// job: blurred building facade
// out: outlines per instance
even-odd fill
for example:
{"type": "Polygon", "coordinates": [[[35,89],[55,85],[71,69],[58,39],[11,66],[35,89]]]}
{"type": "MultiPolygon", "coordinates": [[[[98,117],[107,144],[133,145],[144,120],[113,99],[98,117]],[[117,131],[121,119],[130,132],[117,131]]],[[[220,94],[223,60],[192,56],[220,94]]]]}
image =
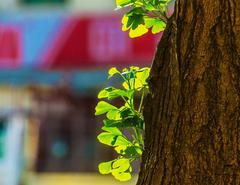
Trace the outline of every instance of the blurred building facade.
{"type": "Polygon", "coordinates": [[[94,108],[97,102],[96,98],[98,90],[112,82],[107,82],[107,69],[111,66],[125,67],[133,65],[144,66],[150,65],[157,43],[161,35],[153,35],[149,34],[136,39],[130,39],[127,32],[121,32],[121,16],[112,11],[115,7],[114,0],[0,0],[0,107],[0,185],[18,185],[22,180],[22,184],[37,184],[37,182],[29,183],[28,179],[35,179],[25,174],[65,173],[96,172],[98,162],[111,159],[113,155],[112,151],[98,144],[96,138],[101,126],[101,118],[94,117],[94,108]]]}
{"type": "Polygon", "coordinates": [[[19,11],[23,10],[25,12],[26,8],[28,12],[30,7],[31,11],[35,11],[38,9],[58,9],[61,11],[77,12],[81,13],[86,12],[92,13],[101,12],[112,11],[115,7],[115,2],[111,0],[96,0],[92,1],[86,0],[10,0],[6,1],[4,0],[0,0],[0,8],[3,10],[8,10],[19,11]]]}

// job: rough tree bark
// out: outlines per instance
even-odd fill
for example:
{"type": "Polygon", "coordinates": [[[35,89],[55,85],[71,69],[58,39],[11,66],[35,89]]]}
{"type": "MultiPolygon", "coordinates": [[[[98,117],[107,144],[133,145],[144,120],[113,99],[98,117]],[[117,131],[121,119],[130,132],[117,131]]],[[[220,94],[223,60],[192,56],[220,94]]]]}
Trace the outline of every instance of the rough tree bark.
{"type": "Polygon", "coordinates": [[[144,114],[146,126],[145,150],[137,185],[240,185],[240,179],[240,0],[177,0],[174,14],[169,23],[157,50],[153,64],[149,81],[150,85],[150,93],[147,97],[144,114]]]}

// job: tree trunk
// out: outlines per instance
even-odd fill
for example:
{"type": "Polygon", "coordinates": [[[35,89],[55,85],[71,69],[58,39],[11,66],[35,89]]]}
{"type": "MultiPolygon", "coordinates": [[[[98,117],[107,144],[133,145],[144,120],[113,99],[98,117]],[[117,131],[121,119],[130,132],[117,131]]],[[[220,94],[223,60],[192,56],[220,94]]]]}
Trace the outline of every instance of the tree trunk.
{"type": "Polygon", "coordinates": [[[240,185],[240,179],[240,0],[177,0],[175,7],[175,12],[168,24],[163,37],[158,47],[153,64],[149,81],[150,92],[147,98],[144,113],[146,124],[145,150],[143,156],[140,174],[137,185],[240,185]]]}

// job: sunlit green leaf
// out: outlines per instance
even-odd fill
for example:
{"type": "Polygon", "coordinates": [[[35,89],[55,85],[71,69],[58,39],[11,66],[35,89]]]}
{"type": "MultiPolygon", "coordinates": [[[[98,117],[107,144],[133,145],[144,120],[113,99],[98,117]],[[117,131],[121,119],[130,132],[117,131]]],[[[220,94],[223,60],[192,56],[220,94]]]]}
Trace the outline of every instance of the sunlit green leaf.
{"type": "Polygon", "coordinates": [[[111,100],[115,98],[120,97],[130,98],[133,92],[132,90],[126,91],[127,90],[115,89],[113,91],[109,92],[109,97],[108,95],[109,100],[111,100]]]}
{"type": "Polygon", "coordinates": [[[108,127],[104,126],[103,128],[102,126],[102,130],[106,131],[115,135],[122,135],[122,133],[118,128],[114,127],[108,127]]]}
{"type": "Polygon", "coordinates": [[[131,174],[129,173],[130,163],[129,159],[125,158],[121,158],[116,160],[115,160],[112,165],[112,175],[117,179],[121,181],[127,181],[131,179],[131,174]]]}
{"type": "Polygon", "coordinates": [[[146,4],[145,8],[150,11],[156,10],[156,9],[151,3],[147,3],[149,4],[146,4]]]}
{"type": "Polygon", "coordinates": [[[122,181],[129,181],[131,178],[131,174],[128,172],[118,173],[120,172],[114,171],[113,170],[112,174],[117,180],[122,181]]]}
{"type": "Polygon", "coordinates": [[[154,34],[158,33],[162,31],[164,31],[165,27],[166,27],[166,23],[163,21],[156,18],[154,18],[144,17],[145,24],[147,28],[151,28],[152,26],[152,33],[154,34]]]}
{"type": "Polygon", "coordinates": [[[132,3],[132,0],[116,0],[116,5],[121,7],[132,3]]]}
{"type": "Polygon", "coordinates": [[[129,90],[129,85],[125,80],[122,84],[123,87],[127,90],[129,90]]]}
{"type": "Polygon", "coordinates": [[[95,115],[100,115],[105,113],[111,110],[116,110],[118,109],[114,106],[104,101],[100,101],[97,105],[95,109],[95,115]]]}
{"type": "Polygon", "coordinates": [[[129,17],[125,15],[122,17],[122,31],[127,31],[130,27],[132,23],[129,25],[128,23],[129,17]]]}
{"type": "Polygon", "coordinates": [[[148,30],[145,25],[141,25],[143,24],[139,25],[135,28],[137,29],[132,30],[134,29],[130,29],[130,30],[129,34],[130,38],[135,38],[143,35],[147,33],[148,31],[148,30]]]}
{"type": "Polygon", "coordinates": [[[107,98],[109,94],[109,92],[105,89],[104,89],[100,91],[98,95],[99,100],[100,99],[103,98],[107,98]]]}
{"type": "Polygon", "coordinates": [[[143,17],[144,12],[142,8],[136,8],[134,9],[133,9],[123,16],[122,21],[122,30],[125,31],[129,30],[130,28],[129,35],[132,38],[138,37],[142,35],[143,35],[148,32],[148,30],[144,24],[144,15],[143,17]]]}
{"type": "Polygon", "coordinates": [[[113,68],[110,68],[108,72],[109,76],[109,78],[110,78],[115,75],[115,74],[120,73],[117,69],[116,67],[111,67],[113,68]]]}
{"type": "Polygon", "coordinates": [[[153,25],[152,30],[153,35],[154,34],[164,31],[165,27],[166,27],[166,23],[162,22],[164,21],[157,20],[159,21],[155,21],[157,22],[153,25]]]}
{"type": "Polygon", "coordinates": [[[115,109],[108,111],[106,117],[111,120],[119,120],[120,118],[120,113],[118,109],[115,109]]]}
{"type": "Polygon", "coordinates": [[[117,136],[114,146],[118,146],[122,145],[127,146],[131,144],[131,142],[124,138],[125,137],[119,136],[118,138],[117,136]]]}
{"type": "Polygon", "coordinates": [[[114,120],[106,119],[103,121],[105,126],[108,127],[115,127],[120,128],[119,125],[121,122],[121,120],[114,120]]]}
{"type": "Polygon", "coordinates": [[[127,146],[125,145],[120,145],[114,148],[118,154],[124,154],[126,149],[127,149],[127,146]]]}
{"type": "Polygon", "coordinates": [[[108,132],[104,132],[100,134],[97,136],[97,137],[99,141],[100,142],[109,146],[114,146],[115,143],[118,136],[118,135],[113,134],[108,132]]]}
{"type": "Polygon", "coordinates": [[[127,90],[117,89],[113,87],[108,87],[104,89],[99,92],[98,97],[99,99],[106,98],[109,100],[115,99],[115,98],[119,97],[128,98],[128,100],[131,96],[133,92],[133,90],[125,91],[127,90]]]}
{"type": "Polygon", "coordinates": [[[139,71],[136,75],[135,85],[135,89],[140,90],[144,87],[147,86],[147,82],[146,81],[149,75],[150,70],[149,69],[149,68],[144,69],[146,70],[139,71]]]}
{"type": "Polygon", "coordinates": [[[130,165],[130,163],[129,159],[125,158],[121,158],[113,162],[112,166],[114,170],[120,172],[124,172],[129,169],[130,165]]]}
{"type": "Polygon", "coordinates": [[[99,172],[102,174],[107,174],[111,173],[112,169],[112,165],[113,161],[108,161],[110,162],[103,162],[98,165],[99,172]]]}

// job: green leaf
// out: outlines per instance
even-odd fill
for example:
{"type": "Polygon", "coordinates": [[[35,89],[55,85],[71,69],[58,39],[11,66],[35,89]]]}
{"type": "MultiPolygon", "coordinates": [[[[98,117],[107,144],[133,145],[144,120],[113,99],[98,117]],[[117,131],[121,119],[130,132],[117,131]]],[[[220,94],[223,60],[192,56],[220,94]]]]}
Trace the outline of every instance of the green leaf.
{"type": "Polygon", "coordinates": [[[102,90],[98,93],[98,97],[99,99],[103,98],[107,98],[109,93],[109,92],[104,89],[102,90]]]}
{"type": "Polygon", "coordinates": [[[115,172],[117,171],[118,172],[124,172],[129,169],[130,165],[130,163],[129,159],[125,158],[121,158],[113,162],[112,166],[115,172]]]}
{"type": "Polygon", "coordinates": [[[147,28],[151,28],[152,26],[152,33],[154,34],[158,33],[162,31],[164,31],[165,27],[166,27],[166,23],[163,21],[159,19],[155,18],[150,18],[145,16],[144,19],[145,24],[147,28]]]}
{"type": "Polygon", "coordinates": [[[127,146],[124,145],[120,145],[114,148],[117,153],[120,154],[125,154],[125,150],[127,149],[127,146]]]}
{"type": "Polygon", "coordinates": [[[133,90],[125,90],[117,89],[113,89],[110,93],[109,91],[108,99],[110,100],[114,99],[118,97],[124,97],[129,99],[134,92],[133,90]]]}
{"type": "Polygon", "coordinates": [[[111,133],[115,135],[122,135],[122,133],[118,128],[114,127],[108,127],[104,126],[103,128],[102,126],[102,130],[103,130],[107,132],[111,133]]]}
{"type": "Polygon", "coordinates": [[[165,27],[166,27],[166,23],[162,22],[164,21],[159,20],[157,21],[156,22],[153,26],[152,29],[152,33],[154,34],[164,31],[165,27]]]}
{"type": "Polygon", "coordinates": [[[105,119],[104,121],[104,125],[107,127],[111,127],[124,128],[136,127],[142,130],[143,130],[144,124],[144,120],[137,115],[133,114],[130,110],[125,109],[124,111],[120,113],[122,119],[113,120],[109,119],[105,119]]]}
{"type": "Polygon", "coordinates": [[[124,120],[111,120],[108,119],[104,120],[104,125],[108,127],[111,127],[124,128],[130,127],[130,125],[126,125],[123,121],[124,120]]]}
{"type": "Polygon", "coordinates": [[[100,142],[106,145],[110,146],[114,146],[117,138],[119,136],[108,132],[104,132],[100,134],[97,136],[97,137],[99,141],[100,142]]]}
{"type": "Polygon", "coordinates": [[[131,166],[130,167],[130,163],[129,159],[125,158],[121,158],[116,160],[115,160],[112,165],[112,175],[118,180],[123,181],[127,181],[131,179],[131,174],[128,172],[131,166]]]}
{"type": "Polygon", "coordinates": [[[130,146],[126,148],[124,152],[125,152],[126,155],[131,156],[141,156],[142,155],[142,151],[140,147],[136,146],[130,146]]]}
{"type": "Polygon", "coordinates": [[[99,99],[104,98],[106,98],[110,95],[108,94],[116,88],[113,87],[108,87],[104,89],[99,92],[98,97],[99,99]]]}
{"type": "Polygon", "coordinates": [[[116,67],[111,67],[113,68],[110,68],[108,72],[109,76],[108,78],[110,78],[115,75],[115,74],[120,73],[117,69],[116,67]]]}
{"type": "Polygon", "coordinates": [[[130,29],[130,30],[129,34],[130,38],[135,38],[143,35],[147,33],[148,31],[148,29],[144,26],[146,25],[141,24],[139,25],[134,29],[130,29]]]}
{"type": "Polygon", "coordinates": [[[122,136],[118,136],[120,137],[117,137],[115,142],[114,145],[115,146],[122,146],[120,145],[125,146],[131,145],[131,142],[126,139],[122,136]]]}
{"type": "Polygon", "coordinates": [[[135,89],[140,90],[144,87],[147,86],[147,82],[146,81],[149,76],[150,70],[149,68],[145,68],[145,69],[140,71],[136,74],[135,85],[135,89]]]}
{"type": "Polygon", "coordinates": [[[100,133],[97,138],[98,138],[99,142],[100,142],[106,145],[110,146],[114,146],[114,147],[122,145],[125,146],[131,145],[131,142],[126,139],[123,137],[121,132],[117,132],[117,130],[115,130],[115,133],[107,132],[100,133]]]}
{"type": "Polygon", "coordinates": [[[103,162],[98,165],[99,172],[102,174],[107,174],[111,173],[112,169],[112,163],[115,161],[111,161],[107,162],[103,162]]]}
{"type": "Polygon", "coordinates": [[[128,16],[127,22],[126,23],[126,27],[128,28],[132,27],[131,26],[134,22],[135,21],[135,17],[133,16],[128,16]]]}
{"type": "Polygon", "coordinates": [[[117,89],[113,87],[108,87],[104,89],[99,92],[98,97],[99,99],[106,98],[109,100],[116,99],[114,98],[121,97],[130,98],[133,93],[133,90],[125,91],[127,90],[117,89]]]}
{"type": "Polygon", "coordinates": [[[138,15],[141,16],[145,13],[147,12],[142,8],[144,7],[135,7],[129,11],[124,15],[129,16],[137,15],[136,16],[138,15]]]}
{"type": "Polygon", "coordinates": [[[104,101],[100,101],[97,105],[95,109],[95,115],[100,115],[105,113],[111,110],[116,110],[118,109],[114,106],[104,101]]]}
{"type": "Polygon", "coordinates": [[[131,19],[133,19],[133,21],[131,25],[132,25],[131,28],[133,30],[137,29],[138,27],[139,26],[144,24],[144,22],[143,15],[136,14],[132,14],[134,15],[130,16],[131,19]]]}
{"type": "Polygon", "coordinates": [[[129,181],[131,178],[131,174],[128,172],[121,173],[113,171],[112,174],[117,180],[122,181],[129,181]]]}
{"type": "Polygon", "coordinates": [[[130,29],[129,36],[132,38],[138,37],[142,35],[143,35],[148,32],[148,30],[144,24],[144,18],[143,13],[144,15],[144,10],[141,8],[136,8],[134,9],[133,9],[124,15],[122,19],[122,30],[125,31],[126,31],[130,29]]]}
{"type": "Polygon", "coordinates": [[[110,110],[107,114],[106,117],[111,120],[119,120],[120,118],[120,113],[118,109],[112,109],[114,110],[110,110]]]}
{"type": "Polygon", "coordinates": [[[146,81],[149,76],[150,70],[150,68],[143,68],[143,69],[139,71],[136,75],[136,77],[142,81],[143,82],[147,84],[146,81]]]}
{"type": "Polygon", "coordinates": [[[103,121],[105,126],[108,127],[115,127],[120,128],[118,124],[122,123],[121,122],[121,120],[114,120],[106,119],[103,121]]]}
{"type": "Polygon", "coordinates": [[[158,19],[154,18],[151,18],[147,16],[144,16],[144,21],[147,28],[150,28],[156,23],[154,22],[158,19]]]}
{"type": "Polygon", "coordinates": [[[116,5],[122,7],[132,3],[132,0],[116,0],[116,5]]]}
{"type": "Polygon", "coordinates": [[[152,11],[156,10],[156,8],[150,3],[148,3],[145,7],[147,10],[152,11]]]}
{"type": "Polygon", "coordinates": [[[129,85],[125,80],[122,84],[122,86],[125,88],[123,89],[130,90],[129,85]]]}
{"type": "Polygon", "coordinates": [[[133,21],[133,18],[130,22],[129,19],[130,18],[126,15],[125,14],[122,18],[122,31],[128,31],[126,30],[130,29],[130,27],[132,23],[131,21],[133,21]]]}

